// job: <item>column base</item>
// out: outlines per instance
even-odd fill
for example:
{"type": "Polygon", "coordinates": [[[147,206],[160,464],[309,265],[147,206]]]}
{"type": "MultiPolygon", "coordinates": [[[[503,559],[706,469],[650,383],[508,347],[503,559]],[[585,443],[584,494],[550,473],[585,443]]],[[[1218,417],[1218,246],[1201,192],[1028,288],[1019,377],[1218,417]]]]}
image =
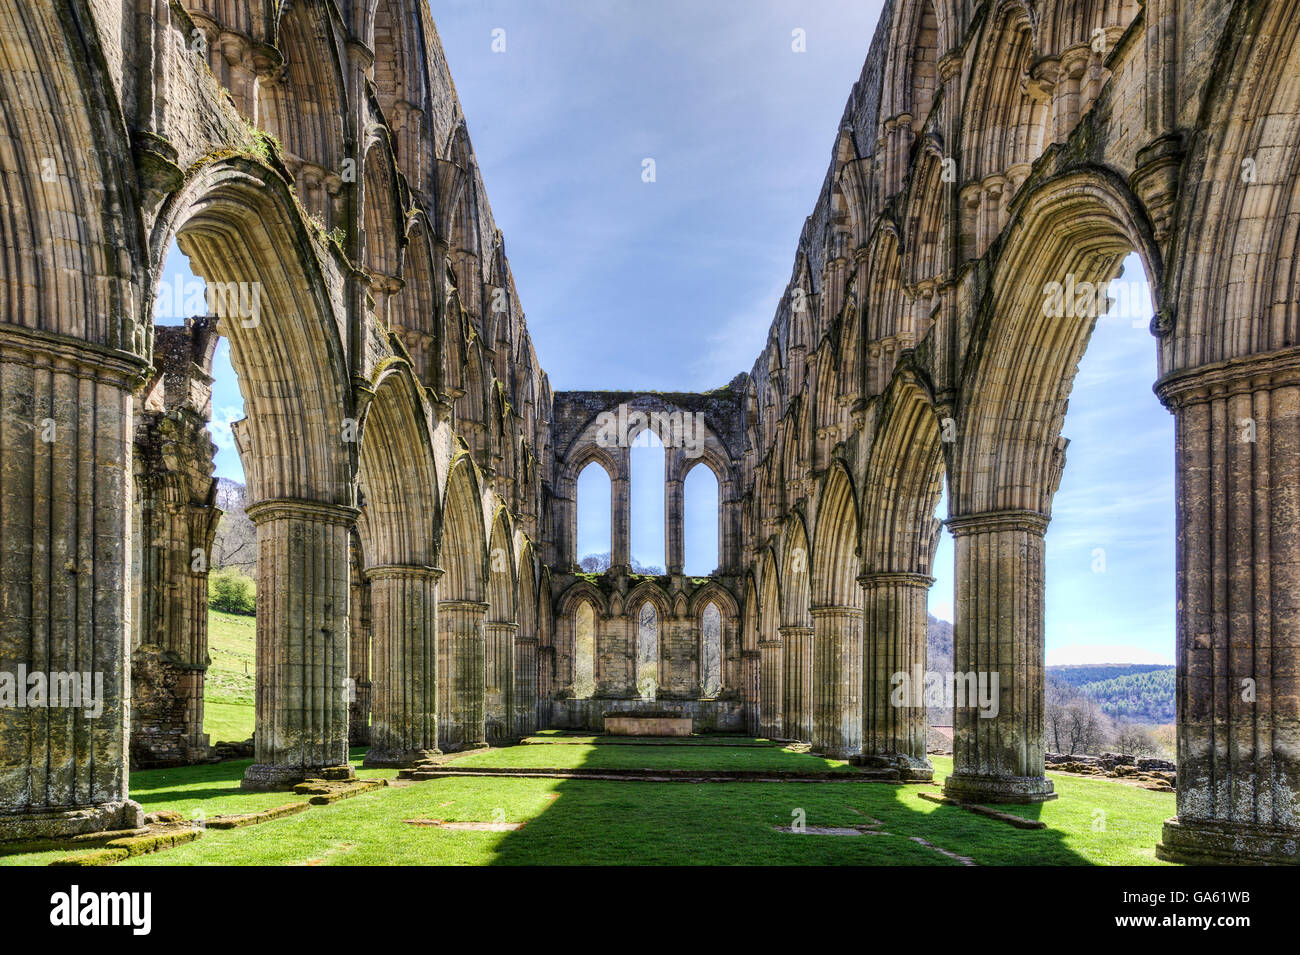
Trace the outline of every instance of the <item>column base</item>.
{"type": "Polygon", "coordinates": [[[947,778],[944,787],[944,795],[958,800],[980,804],[1025,804],[1049,801],[1057,798],[1052,781],[1042,776],[1031,776],[1027,777],[954,773],[947,778]]]}
{"type": "Polygon", "coordinates": [[[0,841],[62,839],[85,834],[110,831],[140,829],[145,825],[143,808],[135,801],[125,800],[92,807],[0,816],[0,841]]]}
{"type": "Polygon", "coordinates": [[[1174,817],[1164,823],[1161,842],[1155,848],[1156,857],[1164,861],[1198,865],[1300,865],[1300,831],[1288,828],[1207,820],[1184,820],[1174,817]]]}
{"type": "Polygon", "coordinates": [[[367,753],[363,761],[363,768],[410,768],[430,758],[442,755],[441,749],[383,750],[372,747],[367,753]]]}
{"type": "Polygon", "coordinates": [[[252,764],[246,771],[240,785],[242,789],[256,791],[269,791],[287,789],[307,779],[349,780],[355,778],[355,773],[350,765],[319,766],[294,766],[274,764],[252,764]]]}
{"type": "Polygon", "coordinates": [[[866,754],[858,753],[847,757],[852,765],[868,768],[894,769],[898,771],[902,780],[909,782],[928,782],[933,780],[933,766],[929,759],[900,754],[866,754]]]}

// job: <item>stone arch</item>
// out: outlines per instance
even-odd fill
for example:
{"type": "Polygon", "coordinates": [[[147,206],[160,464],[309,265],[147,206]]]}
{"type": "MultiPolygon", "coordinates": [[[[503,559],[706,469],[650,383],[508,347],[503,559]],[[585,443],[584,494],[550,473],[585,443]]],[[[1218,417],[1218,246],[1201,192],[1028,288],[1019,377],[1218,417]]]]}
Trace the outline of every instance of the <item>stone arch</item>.
{"type": "MultiPolygon", "coordinates": [[[[252,501],[281,498],[352,505],[353,446],[344,440],[345,417],[352,406],[346,363],[326,279],[319,265],[314,242],[283,180],[276,173],[237,157],[205,166],[163,207],[150,242],[154,276],[161,275],[162,261],[174,237],[203,279],[221,285],[222,310],[232,312],[220,322],[220,331],[230,339],[232,362],[239,377],[247,418],[237,437],[252,501]],[[243,306],[256,303],[257,316],[243,306]],[[237,310],[231,302],[231,294],[241,302],[237,310]]],[[[148,316],[152,309],[152,294],[141,313],[148,316]]]]}
{"type": "Polygon", "coordinates": [[[864,298],[865,320],[864,344],[867,396],[879,394],[886,388],[900,350],[898,335],[905,322],[908,305],[903,287],[900,234],[892,220],[882,219],[875,230],[869,248],[866,270],[868,292],[864,298]]]}
{"type": "Polygon", "coordinates": [[[603,469],[610,483],[610,500],[611,562],[615,551],[613,540],[617,521],[619,520],[621,499],[616,496],[616,487],[625,489],[628,479],[626,449],[609,449],[596,447],[576,448],[560,467],[555,490],[557,500],[563,502],[561,513],[557,513],[557,529],[563,533],[559,554],[561,566],[573,567],[582,555],[577,554],[578,540],[578,481],[582,473],[593,464],[603,469]]]}
{"type": "Polygon", "coordinates": [[[905,364],[882,399],[872,437],[861,503],[864,517],[862,598],[865,609],[863,627],[863,752],[875,759],[884,759],[916,779],[932,772],[926,753],[927,721],[923,695],[907,700],[909,706],[892,706],[893,674],[924,672],[927,660],[928,620],[927,603],[934,552],[942,527],[934,515],[942,492],[943,462],[940,424],[924,377],[905,364]]]}
{"type": "Polygon", "coordinates": [[[599,655],[603,634],[602,622],[609,617],[609,605],[603,593],[587,581],[580,579],[564,592],[557,603],[557,689],[568,692],[574,698],[585,699],[595,695],[601,680],[599,655]],[[590,615],[589,620],[579,621],[584,609],[590,615]],[[585,632],[589,621],[591,632],[585,632]]]}
{"type": "Polygon", "coordinates": [[[401,267],[402,289],[390,311],[397,335],[409,353],[419,381],[439,394],[443,391],[441,348],[443,340],[442,324],[443,312],[434,279],[434,265],[431,226],[422,212],[412,217],[401,267]]]}
{"type": "Polygon", "coordinates": [[[10,5],[0,15],[0,30],[6,39],[0,51],[0,100],[8,127],[0,157],[0,319],[33,332],[65,335],[144,358],[149,354],[152,324],[149,308],[141,308],[138,289],[153,285],[132,266],[144,260],[138,228],[130,219],[135,172],[130,146],[108,119],[114,115],[103,81],[91,76],[91,66],[100,54],[85,45],[94,28],[84,23],[85,34],[75,32],[77,16],[53,3],[10,5]]]}
{"type": "Polygon", "coordinates": [[[369,766],[409,766],[438,748],[437,701],[437,588],[439,573],[434,566],[434,529],[438,522],[438,485],[432,435],[420,387],[408,363],[392,360],[380,367],[361,422],[359,483],[364,506],[359,520],[370,593],[373,648],[369,766]]]}
{"type": "MultiPolygon", "coordinates": [[[[404,284],[399,275],[402,270],[403,247],[406,237],[406,226],[393,156],[386,132],[380,127],[368,143],[363,162],[361,199],[363,208],[362,214],[361,263],[369,282],[369,290],[374,302],[374,314],[386,331],[392,323],[389,304],[400,297],[404,284]]],[[[392,312],[400,315],[400,307],[392,306],[392,312]]]]}
{"type": "Polygon", "coordinates": [[[813,679],[813,743],[819,751],[844,759],[860,750],[862,721],[862,601],[858,578],[859,511],[852,480],[843,462],[835,461],[825,473],[817,499],[815,531],[811,563],[812,575],[813,679]]]}
{"type": "Polygon", "coordinates": [[[469,314],[477,322],[481,317],[479,302],[481,278],[479,273],[481,250],[481,242],[476,191],[476,170],[467,129],[463,121],[452,130],[445,152],[446,158],[441,164],[439,199],[440,233],[446,239],[453,278],[462,303],[469,314]]]}
{"type": "Polygon", "coordinates": [[[760,643],[761,613],[755,576],[752,570],[745,574],[740,623],[740,661],[741,680],[740,687],[744,704],[744,732],[756,736],[760,733],[761,659],[760,643]]]}
{"type": "Polygon", "coordinates": [[[509,514],[504,506],[498,506],[494,515],[489,539],[485,671],[485,687],[486,738],[490,742],[500,742],[515,737],[514,720],[516,709],[515,662],[515,642],[519,631],[517,603],[518,583],[514,550],[514,535],[509,514]]]}
{"type": "Polygon", "coordinates": [[[1097,316],[1096,303],[1129,251],[1140,253],[1157,302],[1162,298],[1160,258],[1147,219],[1127,189],[1105,170],[1080,170],[1046,182],[1017,204],[1017,214],[993,273],[992,292],[982,305],[978,329],[967,354],[951,478],[952,514],[1021,509],[1046,516],[1063,467],[1064,445],[1058,440],[1070,387],[1097,316]],[[1060,283],[1060,317],[1050,316],[1056,289],[1051,283],[1060,283]],[[1073,290],[1075,301],[1064,301],[1073,290]]]}
{"type": "Polygon", "coordinates": [[[258,602],[257,760],[246,772],[244,785],[253,788],[273,787],[322,768],[346,764],[348,732],[344,685],[348,675],[350,581],[348,571],[349,536],[356,521],[354,475],[356,464],[352,395],[336,316],[317,245],[281,175],[246,159],[234,158],[205,165],[163,206],[150,237],[153,275],[161,275],[163,259],[174,238],[212,290],[221,332],[227,336],[247,415],[235,431],[249,491],[248,515],[257,526],[259,591],[268,597],[258,602]],[[330,689],[324,694],[304,693],[296,683],[330,689]],[[305,661],[291,670],[288,661],[305,661]]]}
{"type": "Polygon", "coordinates": [[[784,738],[784,676],[783,643],[781,630],[782,602],[777,560],[774,547],[765,547],[760,563],[759,591],[760,595],[759,624],[760,681],[758,698],[759,734],[771,738],[784,738]]]}
{"type": "Polygon", "coordinates": [[[1300,195],[1300,92],[1294,83],[1274,81],[1300,71],[1300,20],[1294,3],[1271,4],[1255,18],[1239,7],[1226,28],[1230,40],[1213,68],[1216,78],[1199,116],[1198,129],[1182,167],[1185,181],[1177,202],[1177,257],[1171,264],[1172,301],[1158,317],[1161,377],[1215,363],[1294,348],[1300,341],[1300,195]]]}
{"type": "Polygon", "coordinates": [[[1129,252],[1137,248],[1160,300],[1160,261],[1145,214],[1118,178],[1102,170],[1082,169],[1046,182],[1018,202],[991,276],[991,290],[978,312],[976,336],[967,354],[950,461],[950,529],[954,536],[956,590],[954,632],[954,668],[961,673],[979,670],[982,661],[994,659],[1004,698],[1014,686],[1024,705],[1003,707],[994,718],[981,718],[972,706],[954,706],[954,769],[945,790],[962,799],[988,791],[988,779],[1020,801],[1051,799],[1052,783],[1043,775],[1044,621],[1044,538],[1052,501],[1064,466],[1065,440],[1060,434],[1073,377],[1097,319],[1097,301],[1129,252]]]}
{"type": "Polygon", "coordinates": [[[538,727],[540,627],[536,554],[532,541],[518,532],[518,628],[515,641],[515,699],[513,732],[520,737],[531,735],[538,727]]]}
{"type": "Polygon", "coordinates": [[[370,566],[393,565],[432,567],[435,563],[434,530],[438,523],[438,483],[428,413],[423,400],[422,390],[409,365],[393,359],[376,370],[372,396],[365,406],[359,429],[359,483],[364,501],[363,516],[359,521],[370,566]]]}
{"type": "Polygon", "coordinates": [[[259,118],[263,126],[278,139],[285,151],[285,161],[297,180],[298,192],[309,212],[319,217],[327,231],[343,222],[343,162],[346,157],[347,144],[355,139],[347,127],[349,113],[343,67],[326,9],[323,5],[298,3],[282,8],[276,31],[276,45],[283,59],[281,67],[259,81],[259,118]]]}
{"type": "Polygon", "coordinates": [[[451,463],[445,491],[439,555],[443,571],[438,606],[439,737],[442,748],[463,749],[485,744],[485,642],[487,545],[479,473],[468,453],[460,452],[451,463]]]}
{"type": "Polygon", "coordinates": [[[665,638],[674,611],[667,594],[658,582],[644,579],[630,591],[625,604],[630,625],[635,628],[634,638],[631,642],[633,661],[632,682],[642,699],[654,699],[659,689],[666,684],[662,668],[665,638]],[[647,645],[643,616],[647,607],[652,608],[654,615],[653,647],[647,645]]]}
{"type": "Polygon", "coordinates": [[[423,140],[422,125],[426,95],[424,66],[425,50],[417,6],[397,0],[365,0],[371,5],[370,28],[366,43],[374,55],[373,72],[375,92],[384,117],[396,134],[394,150],[399,167],[412,187],[418,187],[421,180],[422,161],[418,151],[423,140]]]}
{"type": "Polygon", "coordinates": [[[858,515],[859,511],[852,480],[844,464],[837,460],[828,469],[823,479],[818,500],[811,568],[812,605],[818,607],[842,606],[846,607],[859,605],[857,581],[860,532],[858,515]]]}
{"type": "MultiPolygon", "coordinates": [[[[926,141],[909,184],[905,214],[907,240],[901,267],[907,285],[912,288],[924,284],[931,288],[945,279],[952,263],[951,207],[952,189],[944,180],[944,156],[932,139],[926,141]]],[[[929,314],[919,312],[906,316],[906,336],[913,341],[919,341],[929,329],[929,314]]]]}
{"type": "Polygon", "coordinates": [[[1027,9],[1015,0],[1005,0],[988,14],[967,82],[970,90],[964,101],[959,140],[962,150],[960,223],[965,257],[982,256],[1009,219],[1011,202],[1029,175],[1031,166],[1047,145],[1051,110],[1050,94],[1038,92],[1038,87],[1024,84],[1035,58],[1033,26],[1027,9]]]}
{"type": "Polygon", "coordinates": [[[869,574],[913,574],[929,576],[935,546],[941,527],[934,514],[942,493],[943,459],[938,417],[926,386],[916,372],[905,370],[894,379],[883,399],[874,431],[863,489],[864,536],[863,571],[869,574]]]}
{"type": "Polygon", "coordinates": [[[789,516],[783,536],[782,566],[780,576],[782,583],[781,627],[784,672],[783,683],[784,696],[782,725],[786,738],[811,741],[813,733],[813,624],[810,581],[812,556],[803,515],[797,511],[789,516]]]}

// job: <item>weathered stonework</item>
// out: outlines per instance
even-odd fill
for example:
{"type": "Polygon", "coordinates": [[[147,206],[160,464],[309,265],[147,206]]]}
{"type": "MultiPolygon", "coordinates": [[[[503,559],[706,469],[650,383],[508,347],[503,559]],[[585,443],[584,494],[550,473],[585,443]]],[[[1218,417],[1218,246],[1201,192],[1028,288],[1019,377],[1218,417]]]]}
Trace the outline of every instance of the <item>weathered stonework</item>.
{"type": "Polygon", "coordinates": [[[216,484],[212,477],[215,449],[207,430],[211,401],[211,358],[217,342],[215,319],[190,319],[182,326],[160,326],[155,329],[155,376],[137,396],[134,459],[135,506],[133,587],[134,629],[132,647],[131,763],[135,767],[172,766],[200,761],[208,756],[208,740],[203,731],[203,687],[207,667],[208,571],[219,512],[215,506],[216,484]]]}
{"type": "Polygon", "coordinates": [[[258,537],[257,734],[248,786],[283,786],[318,771],[345,776],[348,742],[372,744],[373,761],[398,762],[652,706],[691,714],[698,728],[808,741],[824,752],[926,774],[924,709],[889,702],[894,675],[924,665],[924,609],[945,482],[956,549],[955,664],[999,679],[997,715],[956,709],[950,795],[975,801],[1047,799],[1042,727],[1044,534],[1065,462],[1064,407],[1096,315],[1043,311],[1051,283],[1104,284],[1136,250],[1152,283],[1159,396],[1176,417],[1179,800],[1159,853],[1185,861],[1296,861],[1300,555],[1300,283],[1294,270],[1300,125],[1300,74],[1300,21],[1281,0],[1001,2],[889,0],[849,101],[766,346],[750,371],[708,395],[551,391],[533,348],[440,44],[425,3],[32,1],[0,10],[0,104],[11,130],[0,163],[0,449],[0,673],[84,670],[103,678],[102,709],[0,706],[0,838],[71,834],[133,821],[126,763],[202,758],[203,576],[182,559],[210,539],[210,453],[202,435],[208,330],[155,331],[151,306],[173,241],[212,286],[236,296],[217,312],[243,390],[246,418],[234,426],[258,537]],[[618,409],[703,415],[707,428],[698,460],[671,446],[666,454],[667,574],[651,581],[630,577],[628,449],[598,441],[598,414],[618,409]],[[594,580],[575,574],[576,474],[595,460],[611,474],[614,567],[594,580]],[[718,476],[720,567],[704,581],[683,577],[682,493],[687,472],[701,462],[718,476]],[[655,645],[641,646],[640,610],[654,608],[655,645]],[[638,685],[643,665],[657,673],[652,703],[638,685]]]}

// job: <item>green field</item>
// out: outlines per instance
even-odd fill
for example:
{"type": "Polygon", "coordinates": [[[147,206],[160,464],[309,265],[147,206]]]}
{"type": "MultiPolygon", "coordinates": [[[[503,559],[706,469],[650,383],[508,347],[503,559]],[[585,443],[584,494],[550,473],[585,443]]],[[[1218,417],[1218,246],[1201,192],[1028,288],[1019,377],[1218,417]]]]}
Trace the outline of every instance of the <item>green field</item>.
{"type": "MultiPolygon", "coordinates": [[[[936,781],[927,785],[737,782],[704,783],[496,777],[436,779],[373,792],[262,825],[229,831],[209,830],[195,843],[122,863],[134,865],[243,864],[340,865],[389,864],[868,864],[959,865],[963,856],[978,865],[1159,864],[1153,854],[1163,821],[1174,814],[1174,797],[1107,780],[1052,776],[1060,799],[1037,806],[1000,808],[1046,822],[1046,830],[1026,830],[918,798],[919,791],[938,792],[952,760],[934,756],[936,781]],[[408,819],[524,823],[514,831],[459,831],[407,824],[408,819]],[[868,827],[866,835],[846,836],[778,832],[801,819],[810,827],[868,827]]],[[[508,769],[633,769],[854,771],[844,763],[790,750],[770,741],[738,738],[697,738],[665,743],[543,732],[533,744],[479,751],[459,757],[450,766],[508,769]]],[[[247,761],[134,773],[130,793],[148,811],[173,808],[192,820],[259,811],[301,799],[291,793],[250,793],[238,789],[247,761]]],[[[215,612],[210,615],[210,652],[204,728],[214,741],[247,739],[253,731],[255,619],[215,612]]],[[[67,851],[0,857],[0,864],[44,864],[67,851]]],[[[393,778],[394,771],[359,771],[360,776],[393,778]]],[[[351,753],[358,768],[365,750],[351,753]]]]}
{"type": "MultiPolygon", "coordinates": [[[[936,792],[952,761],[935,757],[936,785],[717,782],[703,783],[485,777],[444,778],[381,790],[254,827],[229,831],[208,830],[199,842],[122,863],[134,865],[723,864],[859,864],[959,865],[963,856],[978,865],[1152,865],[1162,821],[1174,813],[1174,797],[1110,781],[1052,775],[1061,799],[1036,807],[1002,807],[1046,822],[1046,830],[1026,830],[918,798],[919,791],[936,792]],[[515,831],[459,831],[407,824],[408,819],[525,824],[515,831]],[[840,836],[776,831],[801,819],[810,827],[872,826],[868,835],[840,836]]],[[[247,760],[207,766],[134,773],[131,794],[149,810],[172,808],[192,819],[261,810],[299,799],[291,793],[244,793],[237,788],[247,760]]],[[[753,750],[741,747],[596,747],[579,743],[564,761],[579,766],[613,753],[657,752],[656,764],[696,766],[703,755],[717,769],[753,765],[753,750]]],[[[536,750],[569,750],[568,746],[523,746],[477,753],[461,758],[479,765],[527,765],[536,750]]],[[[61,853],[0,857],[0,864],[43,864],[61,853]]],[[[773,744],[757,751],[779,765],[792,755],[773,744]]],[[[363,776],[392,778],[392,771],[360,771],[363,776]]],[[[363,751],[353,750],[356,765],[363,751]]]]}
{"type": "Polygon", "coordinates": [[[254,617],[209,611],[209,655],[211,661],[205,682],[204,729],[212,742],[246,740],[252,736],[254,728],[255,677],[254,654],[256,629],[254,617]]]}

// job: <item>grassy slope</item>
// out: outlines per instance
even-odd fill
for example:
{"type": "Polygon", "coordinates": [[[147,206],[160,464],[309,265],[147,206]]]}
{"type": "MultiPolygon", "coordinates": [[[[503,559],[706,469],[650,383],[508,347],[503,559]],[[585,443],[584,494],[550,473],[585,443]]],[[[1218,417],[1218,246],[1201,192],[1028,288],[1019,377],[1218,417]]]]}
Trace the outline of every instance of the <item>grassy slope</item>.
{"type": "Polygon", "coordinates": [[[209,653],[211,660],[205,687],[204,730],[213,742],[246,740],[252,735],[254,727],[255,671],[254,664],[255,618],[211,611],[209,615],[209,653]]]}

